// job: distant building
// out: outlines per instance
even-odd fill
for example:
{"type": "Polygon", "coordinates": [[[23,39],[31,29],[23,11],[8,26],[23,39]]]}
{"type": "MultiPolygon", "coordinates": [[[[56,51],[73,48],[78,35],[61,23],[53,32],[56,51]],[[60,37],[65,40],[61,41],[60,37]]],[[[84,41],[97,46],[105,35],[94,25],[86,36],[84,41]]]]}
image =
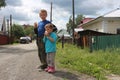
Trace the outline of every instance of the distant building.
{"type": "Polygon", "coordinates": [[[94,19],[95,18],[84,18],[77,27],[78,28],[74,28],[74,35],[75,39],[78,39],[80,37],[78,33],[79,31],[83,31],[84,30],[82,26],[84,24],[94,19]]]}
{"type": "Polygon", "coordinates": [[[71,35],[66,31],[68,30],[62,29],[57,32],[58,37],[62,37],[64,35],[65,38],[69,37],[70,39],[71,37],[71,35]]]}
{"type": "Polygon", "coordinates": [[[94,18],[84,18],[77,27],[78,28],[82,28],[82,24],[84,24],[92,20],[94,20],[94,18]]]}
{"type": "Polygon", "coordinates": [[[23,24],[25,25],[22,25],[24,29],[26,29],[30,27],[32,25],[27,24],[23,24]]]}
{"type": "Polygon", "coordinates": [[[74,29],[75,32],[83,31],[84,30],[82,26],[84,24],[94,19],[95,18],[84,18],[77,27],[77,28],[74,29]]]}
{"type": "Polygon", "coordinates": [[[9,38],[7,34],[6,25],[5,17],[0,15],[0,45],[8,44],[9,42],[9,38]]]}

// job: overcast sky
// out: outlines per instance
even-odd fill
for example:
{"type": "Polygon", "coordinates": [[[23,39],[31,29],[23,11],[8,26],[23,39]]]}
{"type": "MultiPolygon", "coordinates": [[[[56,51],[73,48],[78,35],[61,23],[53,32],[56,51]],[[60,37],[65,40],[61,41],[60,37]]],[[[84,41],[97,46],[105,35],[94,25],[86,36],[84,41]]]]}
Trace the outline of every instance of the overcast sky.
{"type": "MultiPolygon", "coordinates": [[[[62,28],[66,29],[66,24],[68,21],[71,14],[72,16],[72,0],[6,0],[7,6],[1,9],[0,11],[0,15],[4,15],[6,18],[7,19],[8,19],[10,14],[12,14],[13,18],[13,23],[18,24],[29,24],[33,25],[34,22],[36,22],[40,21],[39,15],[38,14],[41,8],[42,9],[46,9],[48,11],[48,15],[47,19],[50,20],[50,2],[53,2],[53,20],[52,22],[59,28],[57,29],[62,29],[62,28]]],[[[75,4],[75,13],[76,15],[81,14],[85,16],[86,17],[93,17],[95,18],[111,11],[115,9],[120,7],[120,0],[74,0],[75,4]]]]}

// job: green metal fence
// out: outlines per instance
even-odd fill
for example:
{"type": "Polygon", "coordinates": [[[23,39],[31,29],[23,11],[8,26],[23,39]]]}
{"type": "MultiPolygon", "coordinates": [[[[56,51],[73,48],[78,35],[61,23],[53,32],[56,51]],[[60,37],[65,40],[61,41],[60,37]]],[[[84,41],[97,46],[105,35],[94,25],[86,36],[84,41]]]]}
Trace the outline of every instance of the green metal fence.
{"type": "Polygon", "coordinates": [[[105,36],[93,36],[92,39],[92,46],[91,44],[92,48],[91,47],[92,51],[95,50],[100,50],[100,49],[104,50],[108,48],[119,48],[120,46],[120,35],[109,35],[105,36]]]}

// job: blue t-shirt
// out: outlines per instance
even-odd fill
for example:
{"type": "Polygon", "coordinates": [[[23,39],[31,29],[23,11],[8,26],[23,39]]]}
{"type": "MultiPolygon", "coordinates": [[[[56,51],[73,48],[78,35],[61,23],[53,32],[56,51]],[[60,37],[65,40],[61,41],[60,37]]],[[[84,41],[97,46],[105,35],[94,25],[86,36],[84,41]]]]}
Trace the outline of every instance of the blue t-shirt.
{"type": "Polygon", "coordinates": [[[57,36],[55,32],[51,32],[53,33],[50,33],[50,37],[54,39],[54,42],[52,42],[45,36],[43,39],[43,40],[45,44],[45,52],[48,53],[52,52],[56,52],[56,46],[57,36]]]}
{"type": "Polygon", "coordinates": [[[48,21],[49,20],[43,20],[45,21],[40,21],[38,24],[38,37],[43,36],[45,31],[45,25],[52,22],[48,21]]]}

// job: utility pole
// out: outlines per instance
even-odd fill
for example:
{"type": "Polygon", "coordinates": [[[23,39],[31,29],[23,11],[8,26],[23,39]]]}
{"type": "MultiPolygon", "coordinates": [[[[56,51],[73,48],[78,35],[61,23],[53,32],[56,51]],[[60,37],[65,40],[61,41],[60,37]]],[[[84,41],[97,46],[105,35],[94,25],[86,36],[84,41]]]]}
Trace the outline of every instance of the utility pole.
{"type": "Polygon", "coordinates": [[[72,30],[73,34],[72,32],[73,40],[73,44],[75,44],[75,41],[74,32],[75,23],[74,18],[75,18],[74,14],[75,16],[74,11],[74,0],[72,0],[72,5],[73,17],[73,21],[72,19],[73,23],[72,26],[72,30]]]}
{"type": "Polygon", "coordinates": [[[51,5],[50,14],[50,20],[52,23],[52,3],[51,1],[51,5]]]}
{"type": "Polygon", "coordinates": [[[8,45],[10,42],[10,35],[9,24],[9,19],[7,19],[7,23],[8,33],[8,45]]]}
{"type": "MultiPolygon", "coordinates": [[[[10,34],[11,37],[11,41],[12,39],[12,15],[10,15],[10,24],[11,36],[10,34]]],[[[11,43],[12,45],[12,40],[11,43]]]]}

